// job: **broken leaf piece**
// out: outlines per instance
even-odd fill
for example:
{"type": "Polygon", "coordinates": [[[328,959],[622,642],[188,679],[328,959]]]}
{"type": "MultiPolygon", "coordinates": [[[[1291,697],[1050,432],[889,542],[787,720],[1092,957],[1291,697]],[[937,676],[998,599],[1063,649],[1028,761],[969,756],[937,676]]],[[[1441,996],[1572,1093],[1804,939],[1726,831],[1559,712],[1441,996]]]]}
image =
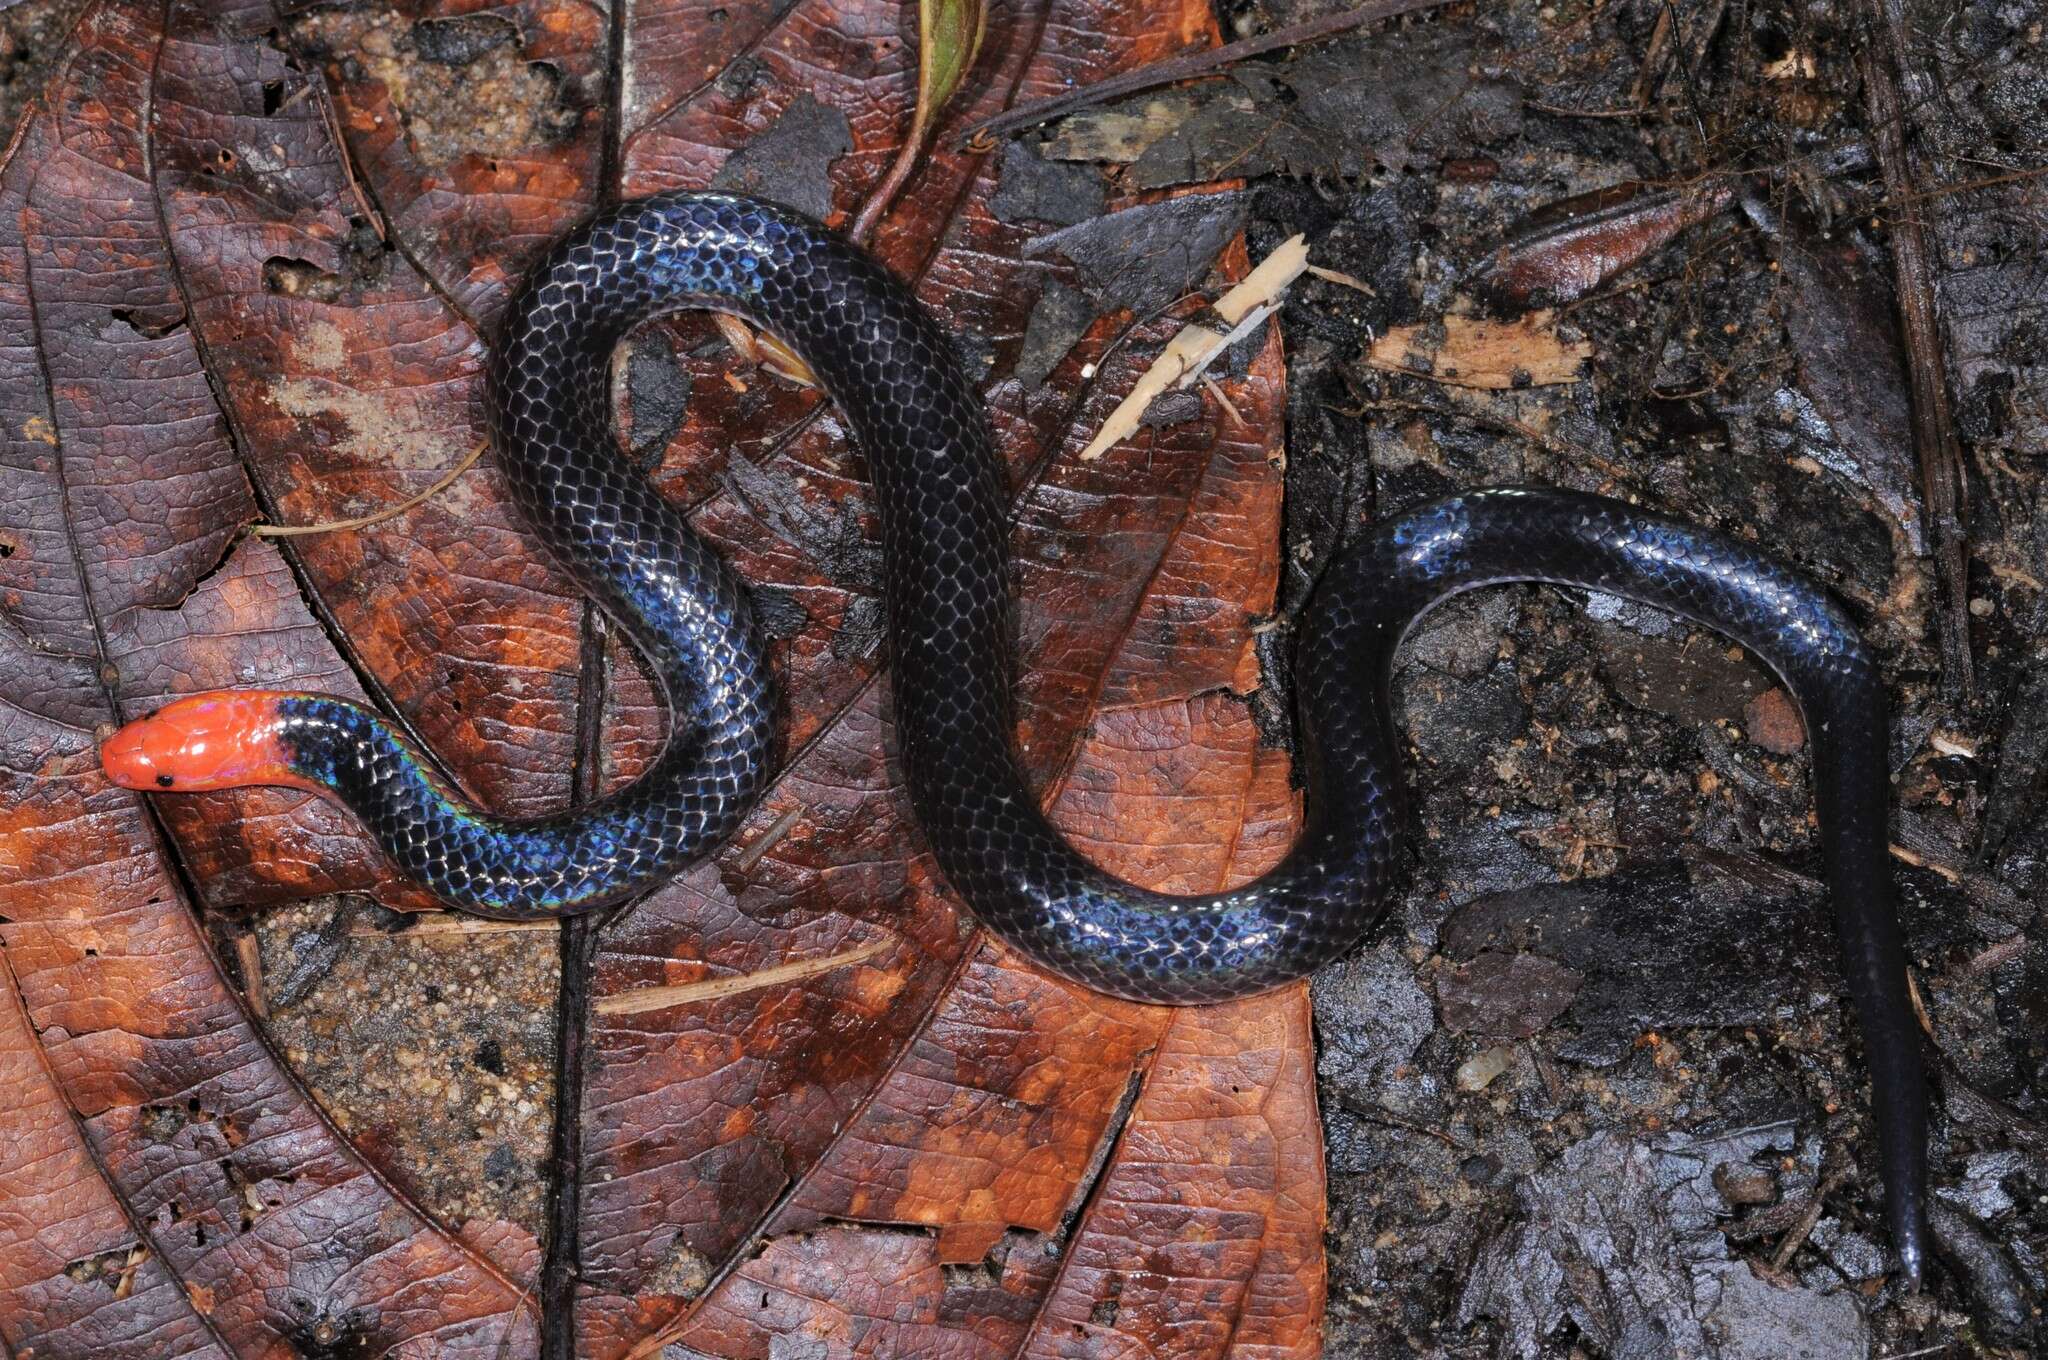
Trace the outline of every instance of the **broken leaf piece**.
{"type": "Polygon", "coordinates": [[[1452,315],[1437,321],[1393,328],[1373,343],[1365,360],[1371,367],[1429,377],[1446,384],[1491,390],[1514,389],[1577,382],[1593,348],[1588,341],[1563,341],[1553,328],[1553,312],[1543,309],[1506,322],[1452,315]]]}
{"type": "Polygon", "coordinates": [[[1561,303],[1576,300],[1658,250],[1685,229],[1711,217],[1729,203],[1734,191],[1726,182],[1713,182],[1697,189],[1652,191],[1640,183],[1624,183],[1560,201],[1536,213],[1483,263],[1479,289],[1494,307],[1516,311],[1533,303],[1561,303]]]}

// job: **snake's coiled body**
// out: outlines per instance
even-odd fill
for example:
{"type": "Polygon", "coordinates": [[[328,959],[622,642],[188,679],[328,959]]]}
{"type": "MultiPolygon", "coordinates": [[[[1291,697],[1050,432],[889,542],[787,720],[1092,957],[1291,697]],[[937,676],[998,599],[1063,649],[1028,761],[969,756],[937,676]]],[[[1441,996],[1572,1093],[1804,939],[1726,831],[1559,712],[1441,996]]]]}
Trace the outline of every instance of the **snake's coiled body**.
{"type": "MultiPolygon", "coordinates": [[[[1915,1278],[1924,1252],[1924,1096],[1886,851],[1887,731],[1882,680],[1850,617],[1806,580],[1742,543],[1611,500],[1559,491],[1508,488],[1455,496],[1382,521],[1332,567],[1302,621],[1295,667],[1306,822],[1291,854],[1263,879],[1231,891],[1188,899],[1151,893],[1109,877],[1075,852],[1047,821],[1013,754],[1013,640],[1009,624],[1008,491],[976,398],[946,337],[907,292],[868,258],[802,217],[739,197],[678,193],[621,206],[563,241],[513,304],[491,369],[490,402],[499,462],[531,524],[581,584],[625,626],[668,686],[674,720],[668,750],[634,785],[593,806],[535,822],[495,819],[456,795],[375,715],[324,696],[274,696],[260,755],[270,778],[337,791],[403,870],[456,905],[499,915],[558,913],[616,900],[658,883],[725,835],[765,783],[770,749],[770,678],[741,587],[612,444],[606,371],[615,343],[654,312],[704,304],[750,316],[799,352],[843,411],[867,462],[882,530],[898,731],[911,801],[945,876],[986,926],[1047,968],[1089,986],[1141,1001],[1202,1002],[1246,995],[1304,976],[1353,945],[1376,920],[1395,867],[1402,799],[1387,687],[1395,649],[1418,616],[1449,595],[1498,581],[1547,581],[1598,589],[1666,608],[1741,640],[1781,676],[1806,714],[1828,874],[1846,966],[1871,1058],[1895,1241],[1915,1278]]],[[[106,756],[123,782],[201,786],[133,743],[106,756]]]]}

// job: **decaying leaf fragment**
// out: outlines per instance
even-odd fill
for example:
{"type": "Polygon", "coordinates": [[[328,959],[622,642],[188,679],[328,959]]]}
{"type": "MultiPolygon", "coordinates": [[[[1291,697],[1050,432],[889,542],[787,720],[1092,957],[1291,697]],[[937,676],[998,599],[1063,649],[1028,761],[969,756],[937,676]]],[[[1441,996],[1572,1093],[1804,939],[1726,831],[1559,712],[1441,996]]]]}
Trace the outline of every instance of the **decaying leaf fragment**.
{"type": "Polygon", "coordinates": [[[1727,182],[1717,181],[1695,188],[1655,191],[1640,183],[1623,183],[1560,201],[1537,212],[1484,262],[1477,282],[1490,303],[1505,310],[1518,310],[1534,304],[1554,305],[1575,300],[1647,257],[1687,228],[1710,217],[1731,202],[1734,190],[1727,182]]]}
{"type": "Polygon", "coordinates": [[[1392,328],[1372,344],[1365,360],[1373,368],[1428,377],[1448,385],[1494,390],[1506,390],[1578,382],[1593,350],[1589,341],[1564,341],[1555,331],[1552,312],[1544,309],[1505,322],[1465,316],[1446,316],[1439,321],[1392,328]]]}

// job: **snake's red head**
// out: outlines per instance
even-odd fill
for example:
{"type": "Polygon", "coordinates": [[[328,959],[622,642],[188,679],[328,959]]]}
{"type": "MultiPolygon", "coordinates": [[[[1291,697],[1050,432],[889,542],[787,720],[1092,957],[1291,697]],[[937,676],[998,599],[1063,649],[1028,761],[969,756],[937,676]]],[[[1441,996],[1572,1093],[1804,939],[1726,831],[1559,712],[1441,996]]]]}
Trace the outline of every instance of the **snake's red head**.
{"type": "Polygon", "coordinates": [[[311,787],[292,767],[279,737],[282,725],[277,702],[286,695],[267,691],[235,691],[204,694],[174,701],[144,718],[125,725],[101,743],[102,767],[115,785],[153,791],[199,791],[261,784],[311,787]]]}

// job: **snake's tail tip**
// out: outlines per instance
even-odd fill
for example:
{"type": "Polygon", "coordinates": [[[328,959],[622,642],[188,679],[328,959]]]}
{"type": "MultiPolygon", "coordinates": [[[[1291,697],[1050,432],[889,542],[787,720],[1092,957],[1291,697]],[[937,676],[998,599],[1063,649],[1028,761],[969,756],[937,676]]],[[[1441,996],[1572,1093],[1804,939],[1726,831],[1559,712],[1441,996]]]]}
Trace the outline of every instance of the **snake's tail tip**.
{"type": "Polygon", "coordinates": [[[292,769],[279,741],[279,693],[267,691],[225,691],[180,699],[118,729],[100,744],[101,766],[111,782],[124,788],[154,791],[194,791],[260,784],[304,784],[292,769]]]}
{"type": "Polygon", "coordinates": [[[1906,1253],[1901,1253],[1899,1279],[1905,1293],[1909,1295],[1918,1295],[1923,1291],[1924,1274],[1921,1262],[1906,1253]]]}
{"type": "Polygon", "coordinates": [[[1893,1224],[1894,1243],[1898,1259],[1900,1280],[1909,1294],[1918,1294],[1922,1290],[1928,1251],[1928,1227],[1924,1216],[1909,1212],[1893,1224]]]}

